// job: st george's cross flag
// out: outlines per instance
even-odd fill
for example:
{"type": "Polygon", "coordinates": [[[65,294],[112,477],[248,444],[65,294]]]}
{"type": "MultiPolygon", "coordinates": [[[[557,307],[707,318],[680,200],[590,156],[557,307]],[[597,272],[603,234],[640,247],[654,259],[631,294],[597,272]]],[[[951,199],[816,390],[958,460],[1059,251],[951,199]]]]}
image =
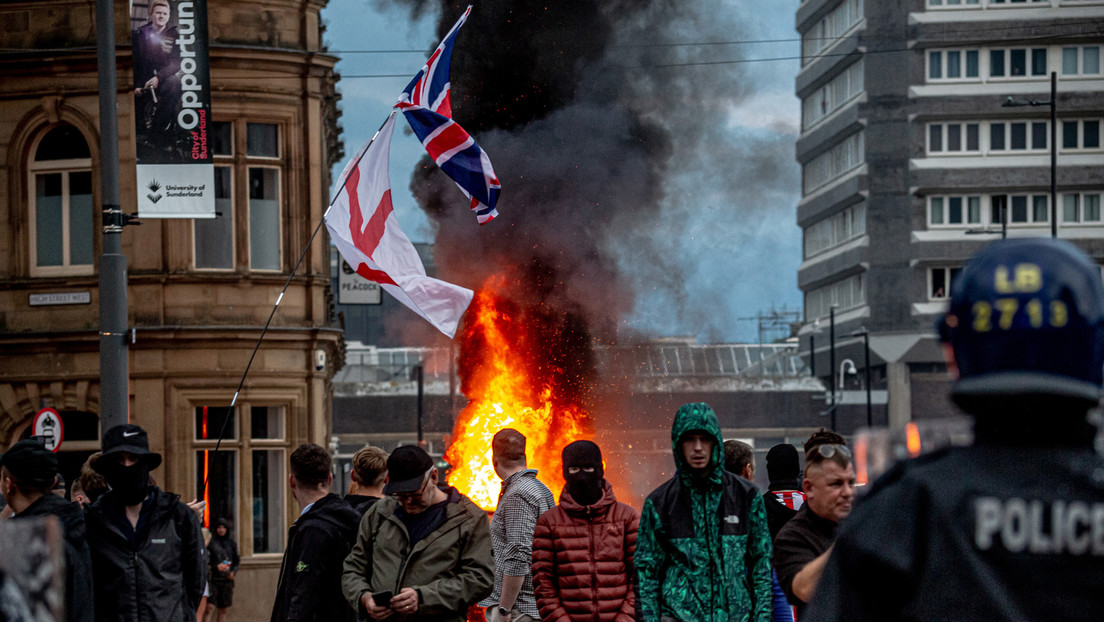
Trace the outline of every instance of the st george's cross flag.
{"type": "Polygon", "coordinates": [[[399,227],[392,207],[388,160],[395,119],[392,113],[377,134],[346,167],[340,178],[338,194],[325,217],[326,226],[341,255],[360,276],[380,284],[383,289],[451,338],[455,335],[460,319],[474,297],[471,290],[426,276],[424,267],[416,249],[399,227]]]}
{"type": "Polygon", "coordinates": [[[453,46],[457,33],[471,12],[470,4],[422,68],[404,90],[395,106],[401,110],[432,159],[457,185],[470,200],[470,206],[480,224],[486,224],[498,215],[496,208],[501,186],[487,155],[467,132],[452,119],[450,96],[450,65],[453,46]]]}

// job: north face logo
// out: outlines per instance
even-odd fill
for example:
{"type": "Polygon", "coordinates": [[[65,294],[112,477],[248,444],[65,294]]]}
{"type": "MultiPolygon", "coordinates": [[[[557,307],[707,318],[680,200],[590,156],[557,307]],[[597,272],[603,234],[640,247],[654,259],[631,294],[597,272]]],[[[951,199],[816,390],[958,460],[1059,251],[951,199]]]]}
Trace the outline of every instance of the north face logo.
{"type": "Polygon", "coordinates": [[[723,518],[725,522],[731,524],[739,524],[739,515],[727,515],[723,518]]]}

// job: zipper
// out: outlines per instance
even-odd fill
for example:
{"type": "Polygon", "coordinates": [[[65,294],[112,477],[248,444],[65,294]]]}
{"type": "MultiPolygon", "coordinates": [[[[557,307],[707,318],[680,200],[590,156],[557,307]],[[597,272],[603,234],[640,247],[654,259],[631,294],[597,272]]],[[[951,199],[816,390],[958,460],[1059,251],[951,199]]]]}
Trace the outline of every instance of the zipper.
{"type": "Polygon", "coordinates": [[[595,544],[594,531],[598,524],[593,523],[588,520],[589,560],[590,558],[591,574],[592,598],[593,610],[597,618],[599,612],[599,608],[597,594],[597,561],[595,558],[595,544]]]}

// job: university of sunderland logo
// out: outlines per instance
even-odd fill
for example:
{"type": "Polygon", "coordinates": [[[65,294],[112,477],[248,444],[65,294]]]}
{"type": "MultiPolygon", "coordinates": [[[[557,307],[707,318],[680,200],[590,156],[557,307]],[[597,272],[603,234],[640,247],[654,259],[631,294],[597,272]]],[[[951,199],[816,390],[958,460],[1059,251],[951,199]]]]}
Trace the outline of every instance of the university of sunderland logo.
{"type": "Polygon", "coordinates": [[[151,192],[146,196],[150,201],[155,204],[161,200],[162,196],[159,192],[161,186],[159,182],[155,180],[151,180],[147,186],[151,192]]]}

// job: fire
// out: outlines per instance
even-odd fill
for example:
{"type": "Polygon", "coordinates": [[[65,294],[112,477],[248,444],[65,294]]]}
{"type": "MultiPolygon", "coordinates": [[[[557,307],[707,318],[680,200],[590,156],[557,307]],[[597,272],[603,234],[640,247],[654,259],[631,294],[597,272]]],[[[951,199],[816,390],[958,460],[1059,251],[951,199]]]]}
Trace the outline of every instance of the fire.
{"type": "Polygon", "coordinates": [[[450,445],[443,459],[453,466],[448,482],[485,510],[496,508],[501,482],[493,470],[491,443],[493,435],[503,428],[514,428],[526,437],[526,457],[529,468],[539,469],[539,477],[558,498],[563,485],[561,458],[562,448],[571,441],[592,436],[590,418],[564,380],[567,369],[556,363],[556,344],[546,342],[547,327],[537,325],[545,318],[526,313],[492,291],[504,283],[495,278],[476,294],[468,311],[468,319],[461,337],[461,370],[464,392],[470,402],[457,418],[450,445]]]}

